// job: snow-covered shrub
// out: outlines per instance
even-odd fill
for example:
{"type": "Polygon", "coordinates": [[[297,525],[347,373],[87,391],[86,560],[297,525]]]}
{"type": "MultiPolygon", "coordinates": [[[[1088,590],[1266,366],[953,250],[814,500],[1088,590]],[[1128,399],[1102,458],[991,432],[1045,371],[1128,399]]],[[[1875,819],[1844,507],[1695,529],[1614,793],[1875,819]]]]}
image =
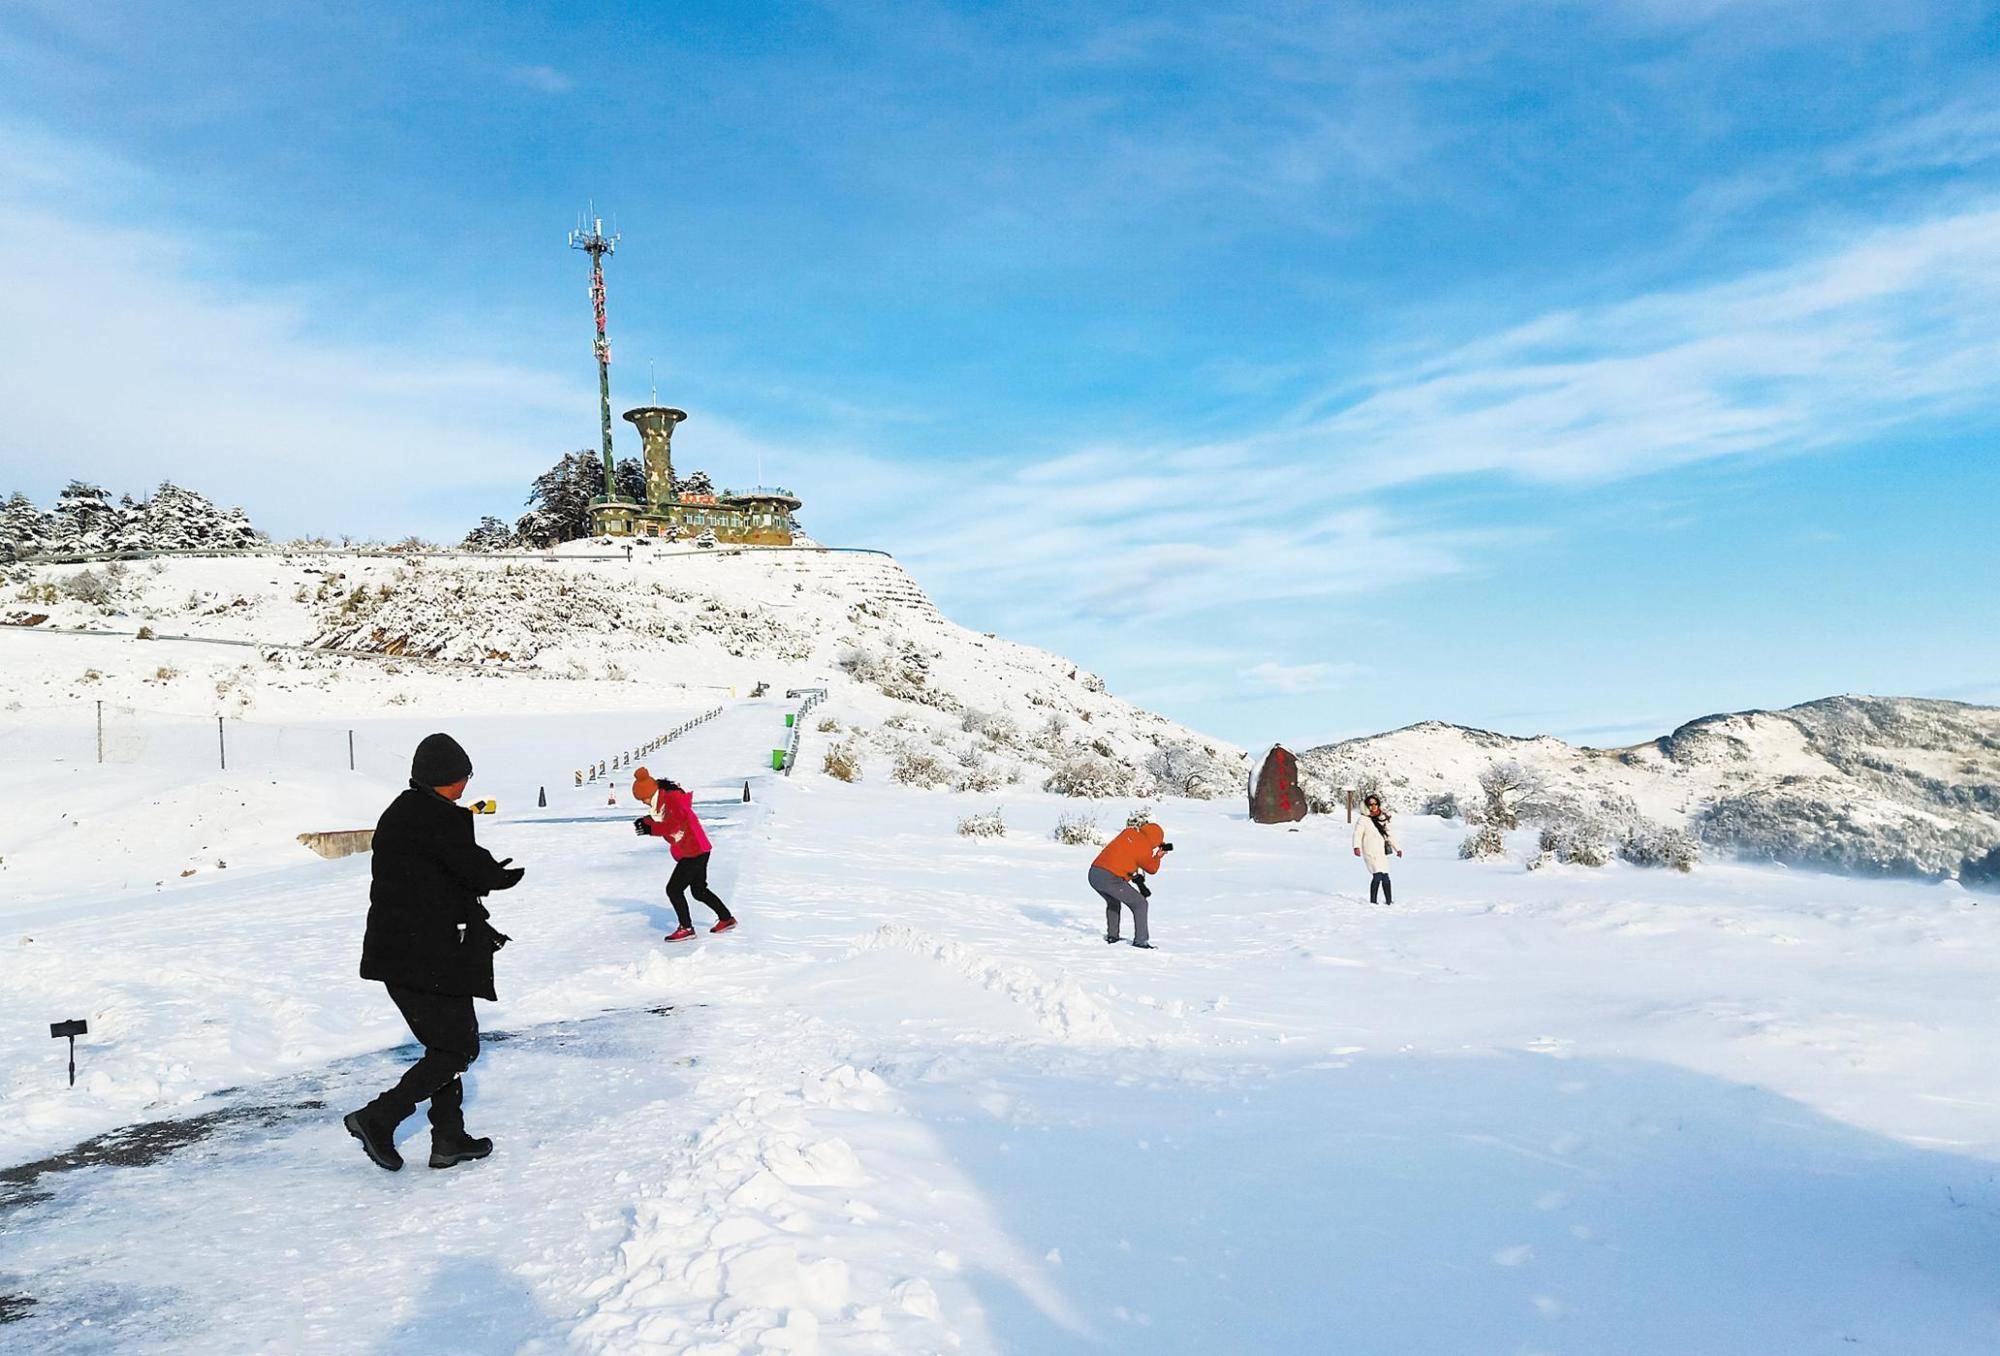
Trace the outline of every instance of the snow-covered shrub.
{"type": "Polygon", "coordinates": [[[1608,835],[1602,822],[1586,818],[1547,823],[1540,831],[1539,848],[1543,858],[1565,863],[1590,867],[1604,866],[1609,859],[1608,835]]]}
{"type": "Polygon", "coordinates": [[[1461,812],[1456,793],[1447,791],[1429,796],[1423,802],[1419,810],[1420,814],[1447,819],[1459,819],[1461,812]]]}
{"type": "Polygon", "coordinates": [[[862,778],[861,762],[851,743],[827,747],[823,757],[822,773],[847,783],[859,782],[862,778]]]}
{"type": "Polygon", "coordinates": [[[996,791],[1008,783],[1008,779],[1002,772],[983,765],[962,771],[953,782],[953,789],[962,792],[985,793],[996,791]]]}
{"type": "Polygon", "coordinates": [[[1142,805],[1133,809],[1126,817],[1125,826],[1129,828],[1137,828],[1152,822],[1152,807],[1142,805]]]}
{"type": "Polygon", "coordinates": [[[952,779],[949,771],[942,762],[930,754],[913,749],[905,749],[897,755],[889,775],[892,782],[929,789],[948,784],[952,779]]]}
{"type": "Polygon", "coordinates": [[[1618,856],[1633,865],[1666,867],[1682,872],[1690,872],[1700,859],[1700,842],[1686,830],[1640,821],[1627,829],[1618,847],[1618,856]]]}
{"type": "Polygon", "coordinates": [[[710,549],[718,546],[718,540],[712,530],[705,529],[694,539],[694,545],[699,549],[710,549]]]}
{"type": "Polygon", "coordinates": [[[1050,836],[1058,843],[1073,846],[1099,846],[1105,841],[1095,815],[1082,813],[1072,813],[1059,816],[1050,836]]]}
{"type": "Polygon", "coordinates": [[[109,606],[125,577],[126,571],[124,565],[115,562],[104,566],[101,570],[85,568],[60,581],[56,587],[64,598],[96,606],[109,606]]]}
{"type": "Polygon", "coordinates": [[[1192,741],[1178,741],[1160,746],[1147,758],[1145,767],[1164,793],[1202,799],[1211,799],[1234,792],[1239,781],[1235,767],[1218,756],[1212,747],[1205,747],[1192,741]]]}
{"type": "Polygon", "coordinates": [[[839,721],[832,716],[822,718],[816,728],[821,733],[828,733],[837,732],[841,727],[839,721]]]}
{"type": "Polygon", "coordinates": [[[961,721],[961,728],[964,732],[979,735],[997,746],[1010,747],[1019,745],[1023,736],[1018,722],[1011,714],[970,710],[965,713],[961,721]]]}
{"type": "Polygon", "coordinates": [[[1129,770],[1093,753],[1079,753],[1069,758],[1055,769],[1044,781],[1043,791],[1080,798],[1101,799],[1131,794],[1133,778],[1129,770]]]}
{"type": "Polygon", "coordinates": [[[957,824],[957,832],[960,836],[975,837],[1002,837],[1006,831],[1001,807],[996,807],[991,810],[962,817],[957,824]]]}
{"type": "Polygon", "coordinates": [[[1384,810],[1394,814],[1400,807],[1393,796],[1387,779],[1378,771],[1371,770],[1363,773],[1357,780],[1355,801],[1357,808],[1364,806],[1368,797],[1372,795],[1379,798],[1384,810]]]}
{"type": "Polygon", "coordinates": [[[1457,852],[1461,859],[1472,860],[1502,856],[1505,851],[1503,834],[1499,828],[1489,823],[1481,823],[1461,841],[1457,852]]]}
{"type": "Polygon", "coordinates": [[[1478,777],[1483,799],[1478,814],[1478,822],[1502,831],[1518,827],[1523,819],[1525,806],[1539,803],[1546,793],[1545,785],[1539,774],[1512,758],[1491,763],[1478,777]]]}

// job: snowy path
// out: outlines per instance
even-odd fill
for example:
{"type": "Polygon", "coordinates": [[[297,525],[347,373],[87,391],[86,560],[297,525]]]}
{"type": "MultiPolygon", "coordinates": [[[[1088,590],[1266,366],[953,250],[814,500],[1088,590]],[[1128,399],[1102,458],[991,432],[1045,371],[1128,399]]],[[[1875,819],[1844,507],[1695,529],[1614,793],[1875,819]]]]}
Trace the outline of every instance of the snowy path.
{"type": "Polygon", "coordinates": [[[351,978],[366,861],[325,864],[44,919],[33,967],[8,959],[8,1031],[83,992],[101,992],[77,1098],[41,1091],[61,1055],[11,1036],[6,1164],[31,1162],[118,1124],[215,1111],[210,1089],[237,1084],[215,1129],[145,1163],[105,1162],[0,1185],[0,1344],[65,1351],[759,1352],[1985,1352],[2000,1344],[2000,1085],[1982,1057],[2000,983],[2000,921],[1947,890],[1716,865],[1685,879],[1627,869],[1537,872],[1452,860],[1452,827],[1413,819],[1394,911],[1361,905],[1339,829],[1258,830],[1224,806],[1162,806],[1178,849],[1155,899],[1156,954],[1104,946],[1080,877],[1089,853],[1047,841],[1061,801],[1006,795],[1009,838],[960,840],[952,821],[994,800],[755,775],[782,706],[742,705],[679,755],[707,776],[720,890],[746,921],[740,933],[668,950],[658,845],[638,842],[599,793],[481,828],[532,872],[498,912],[514,938],[482,1024],[501,1032],[471,1075],[471,1127],[499,1141],[492,1160],[443,1173],[371,1169],[338,1125],[338,1112],[393,1075],[404,1033],[378,990],[351,978]],[[751,804],[716,793],[753,775],[751,804]]]}

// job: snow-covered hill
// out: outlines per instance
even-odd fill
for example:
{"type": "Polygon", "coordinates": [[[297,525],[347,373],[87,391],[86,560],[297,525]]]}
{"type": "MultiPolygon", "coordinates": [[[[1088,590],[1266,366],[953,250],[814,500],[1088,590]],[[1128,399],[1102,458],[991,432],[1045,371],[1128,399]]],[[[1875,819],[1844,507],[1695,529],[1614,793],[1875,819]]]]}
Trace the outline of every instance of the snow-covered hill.
{"type": "Polygon", "coordinates": [[[1549,799],[1617,819],[1637,818],[1690,829],[1713,849],[1755,859],[1867,872],[1957,875],[2000,844],[2000,709],[1939,700],[1840,695],[1781,710],[1713,715],[1689,722],[1657,740],[1617,750],[1577,747],[1551,737],[1519,738],[1434,721],[1308,750],[1300,758],[1309,789],[1329,798],[1344,786],[1378,785],[1399,809],[1468,810],[1480,803],[1479,776],[1496,763],[1516,762],[1540,780],[1549,799]]]}
{"type": "Polygon", "coordinates": [[[147,709],[304,721],[390,707],[568,710],[660,707],[697,695],[824,685],[843,697],[845,720],[818,731],[865,775],[977,790],[1018,783],[1097,794],[1143,794],[1161,780],[1146,768],[1172,748],[1178,790],[1232,791],[1240,784],[1241,752],[1109,694],[1096,676],[1054,654],[952,624],[894,560],[880,553],[813,550],[708,551],[652,545],[625,553],[586,541],[547,555],[381,555],[314,553],[168,558],[128,564],[19,567],[1,595],[0,714],[100,699],[147,709]],[[127,633],[126,643],[90,655],[53,635],[64,628],[127,633]],[[23,630],[48,639],[24,645],[23,630]]]}

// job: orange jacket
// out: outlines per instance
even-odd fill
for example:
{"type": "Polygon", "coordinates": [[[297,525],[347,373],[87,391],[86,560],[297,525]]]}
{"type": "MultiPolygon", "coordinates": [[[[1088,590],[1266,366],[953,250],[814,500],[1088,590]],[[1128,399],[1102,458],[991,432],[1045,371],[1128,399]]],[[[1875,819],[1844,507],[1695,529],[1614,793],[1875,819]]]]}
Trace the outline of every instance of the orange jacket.
{"type": "Polygon", "coordinates": [[[1122,878],[1131,876],[1136,870],[1156,874],[1164,862],[1161,846],[1165,838],[1164,828],[1154,823],[1147,823],[1135,828],[1126,828],[1113,838],[1101,851],[1093,863],[1093,867],[1101,867],[1122,878]]]}

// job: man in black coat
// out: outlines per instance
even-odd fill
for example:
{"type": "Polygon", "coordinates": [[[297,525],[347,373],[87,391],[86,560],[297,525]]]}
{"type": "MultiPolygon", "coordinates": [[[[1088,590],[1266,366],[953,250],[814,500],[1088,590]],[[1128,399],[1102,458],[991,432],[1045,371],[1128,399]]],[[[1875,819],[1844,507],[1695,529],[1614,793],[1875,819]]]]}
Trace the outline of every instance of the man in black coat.
{"type": "Polygon", "coordinates": [[[360,970],[361,978],[381,981],[425,1052],[392,1088],[343,1120],[375,1164],[394,1172],[403,1165],[394,1143],[395,1128],[427,1099],[432,1133],[431,1167],[443,1168],[490,1154],[492,1140],[468,1137],[464,1129],[461,1075],[477,1057],[479,1046],[473,997],[494,1000],[493,955],[509,939],[491,927],[482,896],[517,885],[526,871],[492,857],[474,841],[473,814],[457,805],[473,770],[468,756],[456,741],[441,732],[424,738],[413,757],[410,785],[383,813],[373,839],[370,902],[360,970]]]}

